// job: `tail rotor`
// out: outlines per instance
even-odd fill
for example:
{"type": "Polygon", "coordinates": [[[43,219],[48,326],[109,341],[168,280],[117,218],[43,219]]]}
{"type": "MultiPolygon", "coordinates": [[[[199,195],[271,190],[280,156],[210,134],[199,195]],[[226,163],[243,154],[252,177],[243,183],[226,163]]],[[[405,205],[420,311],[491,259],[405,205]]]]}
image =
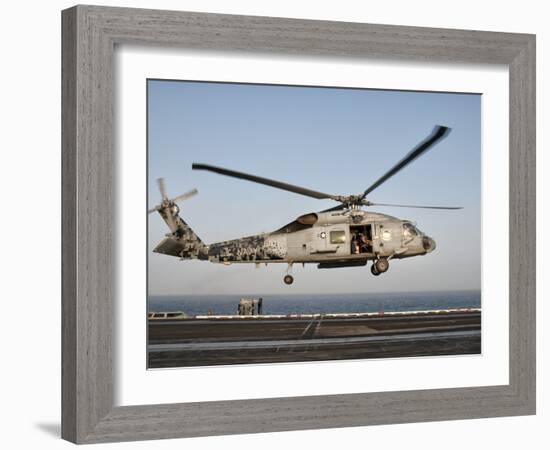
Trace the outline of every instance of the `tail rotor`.
{"type": "Polygon", "coordinates": [[[171,199],[167,196],[164,178],[158,178],[157,181],[158,188],[162,199],[161,203],[154,207],[148,210],[148,214],[152,213],[156,211],[159,212],[169,227],[172,233],[176,232],[178,226],[176,220],[179,212],[179,208],[176,203],[192,197],[198,193],[198,189],[194,189],[171,199]]]}
{"type": "Polygon", "coordinates": [[[157,181],[158,188],[160,192],[161,196],[161,197],[163,201],[168,200],[168,197],[167,197],[165,185],[164,178],[159,178],[155,181],[157,181]]]}

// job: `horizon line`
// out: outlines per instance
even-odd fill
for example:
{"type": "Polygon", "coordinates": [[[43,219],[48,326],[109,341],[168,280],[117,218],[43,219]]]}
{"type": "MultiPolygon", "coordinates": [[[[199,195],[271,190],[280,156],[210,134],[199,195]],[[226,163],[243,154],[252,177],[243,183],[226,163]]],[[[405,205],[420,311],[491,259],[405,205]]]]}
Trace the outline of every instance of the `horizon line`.
{"type": "MultiPolygon", "coordinates": [[[[424,293],[462,292],[481,292],[482,288],[470,288],[466,289],[456,289],[430,290],[422,291],[424,290],[404,291],[385,291],[363,292],[342,292],[330,293],[308,292],[291,294],[277,293],[264,293],[263,296],[272,295],[343,295],[356,295],[379,294],[401,294],[424,293]]],[[[246,293],[218,293],[208,294],[204,293],[196,294],[183,293],[179,294],[172,294],[150,293],[146,296],[223,296],[240,295],[238,296],[254,295],[258,294],[246,293]]]]}

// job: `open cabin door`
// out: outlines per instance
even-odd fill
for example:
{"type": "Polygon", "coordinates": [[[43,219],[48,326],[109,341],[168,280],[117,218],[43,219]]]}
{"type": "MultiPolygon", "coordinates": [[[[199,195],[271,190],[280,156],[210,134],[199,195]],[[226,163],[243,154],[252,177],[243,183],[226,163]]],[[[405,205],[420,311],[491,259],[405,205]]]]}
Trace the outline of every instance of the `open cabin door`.
{"type": "Polygon", "coordinates": [[[366,254],[371,255],[373,252],[373,224],[363,224],[361,225],[350,225],[350,251],[352,255],[357,255],[366,254]]]}

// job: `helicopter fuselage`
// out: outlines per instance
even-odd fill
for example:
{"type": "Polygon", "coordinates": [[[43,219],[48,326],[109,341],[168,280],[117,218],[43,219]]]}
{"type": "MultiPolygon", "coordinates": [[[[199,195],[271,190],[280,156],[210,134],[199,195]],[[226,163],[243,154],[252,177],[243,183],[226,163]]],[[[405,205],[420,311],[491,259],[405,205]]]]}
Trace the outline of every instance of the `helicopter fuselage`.
{"type": "Polygon", "coordinates": [[[364,265],[370,260],[401,258],[427,254],[435,249],[435,241],[418,230],[410,221],[383,214],[355,209],[346,211],[324,212],[304,214],[294,221],[275,231],[206,245],[202,243],[187,224],[176,215],[175,219],[178,225],[175,235],[179,236],[180,246],[175,246],[174,236],[167,238],[158,245],[154,252],[168,254],[185,259],[196,259],[229,265],[235,263],[254,263],[259,264],[280,263],[297,264],[315,263],[321,268],[330,268],[360,266],[364,265]]]}
{"type": "Polygon", "coordinates": [[[365,264],[369,260],[381,258],[402,258],[426,254],[436,249],[434,240],[421,233],[410,221],[406,221],[384,214],[356,210],[347,213],[339,212],[312,213],[304,215],[282,228],[273,232],[211,244],[208,248],[208,260],[217,263],[303,263],[317,263],[320,268],[346,267],[365,264]]]}

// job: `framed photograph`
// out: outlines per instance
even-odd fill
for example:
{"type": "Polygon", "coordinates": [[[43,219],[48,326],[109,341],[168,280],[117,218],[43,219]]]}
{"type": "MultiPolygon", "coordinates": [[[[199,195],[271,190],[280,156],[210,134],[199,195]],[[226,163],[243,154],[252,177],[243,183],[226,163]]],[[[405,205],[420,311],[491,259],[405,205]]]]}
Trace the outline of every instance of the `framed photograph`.
{"type": "Polygon", "coordinates": [[[470,354],[481,354],[481,94],[399,91],[148,79],[147,84],[149,217],[148,274],[148,368],[258,363],[470,354]],[[231,169],[195,162],[204,160],[256,172],[271,172],[318,184],[343,185],[350,190],[376,170],[389,169],[363,190],[369,194],[394,175],[393,184],[412,204],[375,203],[361,193],[344,196],[329,194],[231,169]],[[288,195],[219,178],[203,180],[190,170],[207,171],[285,191],[315,200],[287,199],[288,195]],[[441,151],[408,177],[399,171],[438,145],[441,151]],[[416,221],[429,222],[445,253],[438,258],[421,258],[436,250],[436,240],[420,229],[416,221]],[[190,179],[200,183],[200,195],[191,203],[185,202],[199,192],[195,189],[173,197],[166,188],[175,184],[183,190],[190,179]],[[415,129],[426,132],[413,147],[407,142],[415,129]],[[387,214],[398,208],[407,208],[411,219],[387,214]],[[417,196],[427,198],[437,205],[414,205],[417,196]],[[445,117],[446,125],[431,126],[431,121],[445,117]],[[467,242],[466,248],[455,244],[458,235],[467,242]],[[467,206],[440,206],[450,200],[467,206]],[[400,130],[401,139],[392,136],[392,130],[400,130]],[[187,177],[180,176],[185,167],[190,169],[187,177]],[[211,242],[211,236],[219,236],[219,242],[211,242]],[[274,230],[257,233],[271,226],[274,230]]]}
{"type": "Polygon", "coordinates": [[[533,35],[86,6],[63,10],[63,343],[62,436],[69,441],[83,443],[215,435],[535,414],[535,43],[533,35]]]}

